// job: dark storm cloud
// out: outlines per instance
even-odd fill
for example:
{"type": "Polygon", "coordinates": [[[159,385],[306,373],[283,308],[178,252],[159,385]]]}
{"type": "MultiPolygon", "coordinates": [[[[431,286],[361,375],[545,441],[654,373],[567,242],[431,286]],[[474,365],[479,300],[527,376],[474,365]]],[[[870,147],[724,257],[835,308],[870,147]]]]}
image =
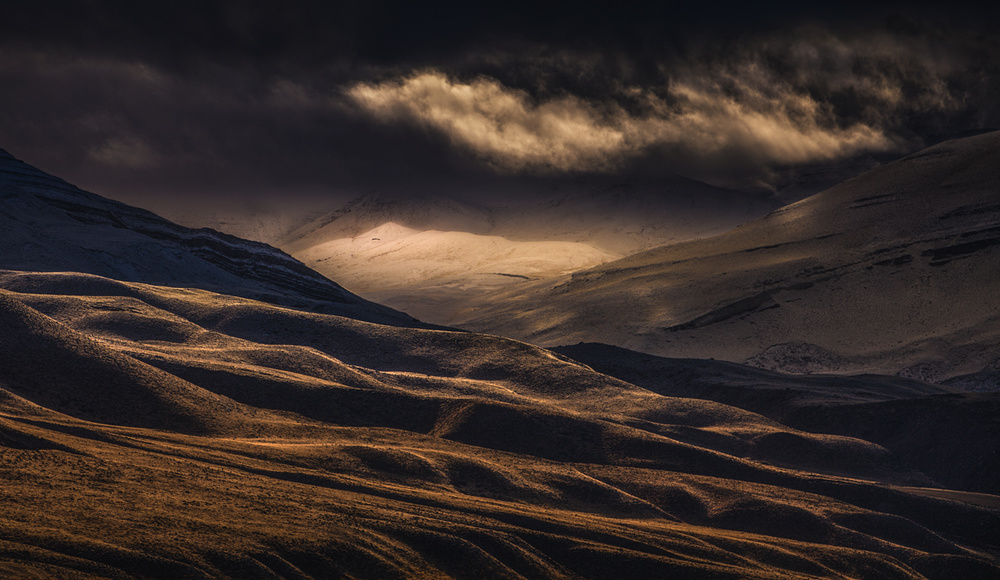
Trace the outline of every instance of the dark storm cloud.
{"type": "Polygon", "coordinates": [[[996,121],[997,108],[983,85],[995,82],[996,60],[969,67],[977,51],[988,56],[990,48],[970,38],[876,30],[831,31],[812,25],[748,36],[724,51],[693,48],[684,58],[663,58],[656,76],[636,75],[631,65],[596,55],[557,53],[516,57],[496,70],[532,71],[508,76],[507,84],[491,76],[448,75],[441,69],[423,69],[381,82],[357,82],[347,93],[360,108],[381,122],[419,125],[447,136],[456,147],[468,149],[499,170],[574,171],[620,169],[636,158],[658,155],[664,164],[703,179],[723,181],[741,174],[765,179],[773,167],[836,161],[867,153],[900,153],[925,144],[945,132],[985,125],[996,121]],[[558,74],[569,81],[553,84],[550,79],[558,74]],[[581,90],[565,90],[576,83],[581,90]]]}
{"type": "Polygon", "coordinates": [[[997,38],[978,30],[968,14],[924,6],[869,8],[874,17],[859,25],[836,9],[806,3],[758,5],[751,10],[736,2],[679,6],[656,2],[627,11],[597,4],[494,5],[463,2],[429,9],[412,3],[248,2],[88,2],[28,2],[6,7],[0,27],[0,147],[93,190],[140,204],[144,196],[310,195],[383,189],[470,187],[501,175],[570,172],[676,171],[719,182],[766,182],[776,167],[836,160],[868,152],[902,152],[947,133],[996,124],[997,38]]]}
{"type": "Polygon", "coordinates": [[[378,185],[412,178],[413,170],[446,170],[449,157],[434,147],[435,139],[397,128],[385,129],[354,119],[354,113],[343,106],[336,90],[275,75],[262,75],[256,70],[203,63],[198,74],[179,75],[153,65],[104,57],[82,57],[6,51],[0,55],[0,82],[5,88],[0,117],[5,148],[19,156],[95,190],[136,201],[146,194],[204,195],[294,194],[378,185]]]}

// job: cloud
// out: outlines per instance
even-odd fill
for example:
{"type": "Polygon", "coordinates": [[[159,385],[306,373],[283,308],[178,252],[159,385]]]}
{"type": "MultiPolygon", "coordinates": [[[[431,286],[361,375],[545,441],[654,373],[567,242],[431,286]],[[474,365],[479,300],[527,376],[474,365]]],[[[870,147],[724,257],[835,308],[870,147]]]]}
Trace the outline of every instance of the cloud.
{"type": "Polygon", "coordinates": [[[615,171],[637,162],[717,182],[759,181],[795,165],[834,162],[867,154],[904,153],[964,130],[996,125],[1000,112],[990,93],[1000,72],[995,42],[965,32],[915,24],[909,28],[859,27],[834,29],[805,24],[740,35],[725,42],[691,42],[683,52],[660,54],[659,62],[612,51],[597,52],[559,47],[532,46],[517,52],[492,51],[468,55],[460,65],[384,71],[377,81],[360,80],[348,85],[344,93],[360,114],[388,127],[416,127],[444,137],[454,150],[465,152],[504,173],[615,171]]]}
{"type": "MultiPolygon", "coordinates": [[[[388,54],[342,51],[326,31],[303,35],[280,27],[274,44],[258,34],[215,37],[206,30],[188,37],[165,25],[162,36],[140,34],[76,37],[85,27],[67,26],[44,43],[5,20],[0,26],[0,70],[0,147],[85,187],[130,201],[183,194],[193,198],[283,195],[324,196],[335,190],[345,196],[372,190],[450,189],[480,191],[487,185],[591,171],[658,176],[673,172],[719,184],[753,187],[798,164],[832,162],[866,152],[907,151],[962,130],[1000,125],[996,97],[1000,68],[995,36],[971,36],[960,31],[902,32],[877,29],[751,27],[720,40],[717,30],[685,37],[658,36],[650,48],[626,26],[619,30],[629,43],[583,35],[580,40],[515,35],[498,39],[465,30],[448,50],[411,51],[403,41],[388,54]]],[[[260,15],[252,22],[280,22],[260,15]]],[[[159,19],[144,23],[160,31],[159,19]]],[[[188,17],[178,13],[180,31],[188,17]]],[[[131,29],[120,21],[114,30],[131,29]]]]}
{"type": "Polygon", "coordinates": [[[652,106],[661,113],[635,122],[647,143],[683,147],[703,157],[726,159],[739,155],[756,163],[769,164],[800,164],[844,158],[863,151],[884,151],[894,147],[893,141],[877,127],[859,122],[842,127],[827,106],[806,95],[780,85],[763,90],[745,84],[741,79],[735,78],[725,87],[716,81],[699,79],[681,81],[671,85],[672,106],[651,96],[652,106]]]}
{"type": "Polygon", "coordinates": [[[456,81],[437,71],[425,71],[403,78],[375,84],[363,82],[350,87],[346,94],[363,110],[382,122],[408,121],[444,133],[455,145],[466,148],[496,167],[506,170],[544,169],[560,171],[595,171],[615,169],[624,160],[657,146],[682,147],[708,158],[743,154],[760,163],[790,164],[835,159],[866,150],[885,150],[893,146],[892,140],[874,127],[859,122],[841,128],[827,106],[786,86],[755,87],[737,75],[729,75],[726,84],[714,79],[687,79],[673,83],[664,98],[647,89],[631,87],[631,99],[643,102],[644,113],[631,113],[615,101],[591,102],[569,94],[537,103],[527,92],[505,86],[494,79],[482,77],[470,82],[456,81]]]}
{"type": "MultiPolygon", "coordinates": [[[[145,63],[110,57],[0,49],[0,146],[21,158],[85,188],[132,203],[147,205],[150,198],[158,204],[165,195],[194,199],[303,193],[331,190],[350,178],[337,162],[347,148],[338,136],[357,137],[358,133],[322,99],[314,97],[310,87],[292,79],[264,76],[251,69],[205,65],[197,74],[182,75],[145,63]]],[[[370,152],[359,139],[349,139],[356,152],[370,152]]]]}
{"type": "Polygon", "coordinates": [[[827,30],[810,26],[800,28],[790,33],[761,39],[746,47],[739,58],[770,74],[769,81],[780,74],[793,86],[834,103],[839,100],[844,107],[838,113],[871,123],[887,125],[903,119],[906,115],[922,112],[949,113],[961,107],[968,66],[970,48],[961,37],[948,39],[934,38],[926,34],[906,35],[881,31],[849,36],[839,36],[827,30]]]}
{"type": "Polygon", "coordinates": [[[494,79],[481,77],[469,83],[455,82],[439,72],[431,71],[379,84],[359,83],[349,88],[347,95],[363,109],[378,119],[386,122],[409,120],[443,132],[456,144],[468,148],[491,163],[506,169],[545,168],[568,170],[590,167],[604,168],[612,164],[621,153],[633,147],[626,127],[608,118],[586,101],[570,96],[535,104],[526,92],[504,86],[494,79]]]}

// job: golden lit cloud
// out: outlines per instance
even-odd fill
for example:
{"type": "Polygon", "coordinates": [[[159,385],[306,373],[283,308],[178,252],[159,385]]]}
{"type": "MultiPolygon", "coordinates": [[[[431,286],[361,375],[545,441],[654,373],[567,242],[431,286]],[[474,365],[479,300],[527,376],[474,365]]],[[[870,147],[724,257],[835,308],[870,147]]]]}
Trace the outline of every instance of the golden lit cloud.
{"type": "Polygon", "coordinates": [[[365,110],[384,121],[411,120],[444,132],[457,144],[467,147],[498,166],[513,169],[529,167],[547,167],[560,170],[570,170],[585,167],[602,167],[613,162],[623,152],[635,146],[628,141],[627,128],[603,118],[591,105],[572,96],[535,104],[525,92],[508,88],[493,79],[481,78],[467,84],[455,82],[438,72],[426,72],[402,80],[376,84],[357,84],[349,90],[349,96],[365,110]]]}
{"type": "Polygon", "coordinates": [[[644,133],[647,143],[662,143],[686,147],[701,156],[742,155],[756,162],[782,164],[796,164],[843,158],[861,151],[879,151],[891,148],[894,142],[878,128],[860,122],[841,128],[827,106],[780,83],[769,86],[764,90],[747,83],[742,76],[729,76],[724,83],[714,80],[693,79],[674,83],[669,91],[675,102],[671,107],[651,97],[651,107],[660,113],[634,122],[638,130],[644,133]]]}
{"type": "Polygon", "coordinates": [[[862,124],[839,127],[827,108],[805,95],[780,86],[763,91],[731,74],[724,84],[694,78],[673,83],[669,89],[670,103],[643,89],[629,89],[647,104],[643,115],[631,114],[614,103],[592,103],[569,95],[538,103],[525,92],[507,87],[492,78],[481,78],[464,84],[433,70],[378,84],[359,83],[349,89],[348,96],[368,114],[384,122],[409,121],[437,130],[448,136],[454,144],[469,149],[501,169],[599,170],[612,168],[620,161],[656,145],[677,146],[706,157],[743,154],[763,163],[797,163],[833,159],[865,150],[883,150],[892,146],[891,140],[875,127],[862,124]]]}

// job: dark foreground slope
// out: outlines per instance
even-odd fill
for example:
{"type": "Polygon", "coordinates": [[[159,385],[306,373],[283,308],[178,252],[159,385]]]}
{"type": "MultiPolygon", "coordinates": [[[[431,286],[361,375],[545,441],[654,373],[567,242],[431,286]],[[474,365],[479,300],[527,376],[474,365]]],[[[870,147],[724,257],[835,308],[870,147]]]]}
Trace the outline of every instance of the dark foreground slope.
{"type": "Polygon", "coordinates": [[[696,359],[669,359],[600,344],[580,344],[553,349],[596,370],[664,395],[712,400],[759,413],[788,426],[810,432],[840,434],[874,442],[888,449],[903,463],[930,476],[947,487],[975,492],[1000,493],[1000,393],[971,393],[900,377],[876,376],[790,375],[728,362],[696,359]]]}
{"type": "Polygon", "coordinates": [[[24,163],[0,149],[0,268],[31,270],[88,272],[117,279],[166,285],[210,289],[285,305],[391,324],[420,324],[400,312],[361,299],[283,252],[265,244],[244,240],[209,229],[195,230],[177,225],[148,212],[86,192],[24,163]]]}
{"type": "Polygon", "coordinates": [[[211,292],[120,282],[90,275],[8,272],[0,274],[0,318],[13,329],[0,358],[0,576],[205,578],[342,577],[367,578],[621,578],[989,578],[1000,574],[1000,511],[986,505],[993,496],[961,495],[902,463],[890,450],[859,439],[801,432],[754,413],[711,401],[671,397],[600,374],[551,352],[521,343],[477,334],[393,327],[289,309],[211,292]],[[118,396],[134,398],[135,404],[113,404],[118,396]]]}
{"type": "Polygon", "coordinates": [[[533,291],[499,294],[445,322],[465,328],[515,337],[544,345],[600,342],[663,356],[720,359],[791,372],[877,372],[935,381],[995,369],[1000,356],[1000,185],[1000,131],[943,143],[883,166],[719,236],[655,249],[581,272],[557,282],[538,283],[533,291]]]}

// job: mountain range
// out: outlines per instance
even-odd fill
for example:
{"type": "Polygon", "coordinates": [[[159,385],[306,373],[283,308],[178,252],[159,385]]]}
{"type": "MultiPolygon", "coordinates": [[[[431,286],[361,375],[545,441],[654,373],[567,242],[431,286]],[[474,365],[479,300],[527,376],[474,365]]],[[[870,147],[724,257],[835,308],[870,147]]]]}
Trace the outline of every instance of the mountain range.
{"type": "Polygon", "coordinates": [[[549,346],[579,342],[600,342],[662,356],[719,359],[797,373],[824,372],[894,374],[939,382],[967,377],[966,384],[990,382],[1000,360],[1000,301],[1000,208],[1000,133],[995,132],[942,143],[882,166],[718,236],[667,245],[558,278],[528,283],[441,311],[435,322],[522,339],[549,346]]]}
{"type": "MultiPolygon", "coordinates": [[[[699,578],[988,578],[1000,575],[1000,461],[996,393],[975,394],[910,377],[828,375],[805,377],[723,361],[671,359],[595,344],[551,350],[510,338],[437,327],[361,299],[278,249],[207,230],[193,230],[86,192],[4,155],[0,162],[0,433],[0,575],[14,577],[106,578],[573,578],[666,577],[699,578]]],[[[608,324],[632,325],[626,313],[650,308],[651,286],[630,283],[624,264],[670,288],[664,264],[706,261],[692,272],[713,272],[725,262],[742,278],[758,267],[774,278],[790,271],[798,290],[782,279],[759,289],[776,301],[821,287],[859,290],[854,277],[886,272],[944,273],[988,289],[989,273],[974,273],[992,253],[992,139],[945,144],[715,237],[649,250],[564,279],[524,280],[526,287],[556,284],[532,310],[530,293],[504,304],[512,326],[538,324],[537,308],[588,304],[565,318],[566,334],[582,332],[582,319],[603,307],[578,288],[606,288],[608,324]],[[857,256],[890,246],[867,262],[822,274],[806,254],[827,248],[839,236],[857,256]],[[923,221],[910,220],[920,202],[939,200],[941,190],[953,205],[926,209],[923,221]],[[626,309],[612,297],[630,284],[635,287],[626,309]],[[924,184],[907,204],[905,183],[924,184]],[[747,252],[739,245],[750,238],[762,247],[747,252]]],[[[664,325],[670,337],[759,314],[800,312],[764,303],[727,317],[697,304],[745,299],[716,280],[664,325]]],[[[957,324],[938,336],[973,354],[981,336],[961,330],[991,307],[956,305],[957,324]]],[[[901,295],[917,309],[923,296],[948,297],[960,284],[942,280],[939,294],[901,295]]],[[[551,323],[534,337],[561,338],[551,323]]],[[[847,249],[834,252],[826,267],[836,267],[847,249]]],[[[415,231],[429,224],[398,224],[415,231]]]]}
{"type": "Polygon", "coordinates": [[[741,193],[674,176],[670,179],[618,181],[594,176],[565,182],[528,182],[516,194],[492,201],[487,197],[477,201],[441,194],[371,195],[360,198],[271,241],[309,266],[365,297],[428,320],[437,320],[448,303],[477,301],[485,293],[499,288],[520,287],[524,282],[556,278],[664,244],[716,234],[771,211],[776,205],[766,197],[741,193]]]}

